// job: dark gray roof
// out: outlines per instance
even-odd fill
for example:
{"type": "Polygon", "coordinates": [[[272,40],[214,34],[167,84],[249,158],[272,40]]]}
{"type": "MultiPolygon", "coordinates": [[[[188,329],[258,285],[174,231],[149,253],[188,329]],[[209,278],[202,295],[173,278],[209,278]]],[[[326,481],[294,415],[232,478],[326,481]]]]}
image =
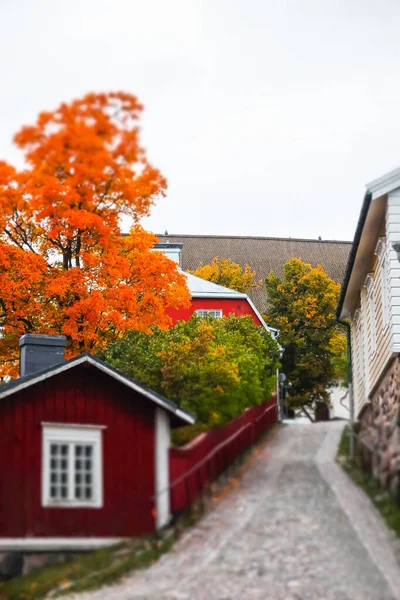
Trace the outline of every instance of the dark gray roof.
{"type": "Polygon", "coordinates": [[[59,363],[42,370],[20,377],[5,384],[0,385],[0,400],[30,386],[40,382],[84,363],[88,363],[94,367],[104,372],[124,385],[138,392],[166,410],[171,413],[174,419],[173,424],[193,424],[195,420],[193,416],[184,410],[179,408],[176,404],[133,378],[127,376],[96,357],[87,353],[84,353],[71,359],[59,363]]]}
{"type": "MultiPolygon", "coordinates": [[[[186,235],[173,234],[169,235],[158,235],[159,243],[182,243],[182,270],[194,270],[202,264],[209,264],[215,256],[230,259],[244,267],[247,263],[256,273],[256,278],[264,280],[272,269],[278,276],[282,276],[285,262],[294,256],[316,267],[320,263],[329,276],[339,283],[342,283],[352,242],[331,240],[325,241],[291,238],[253,237],[205,235],[186,235]]],[[[251,290],[249,295],[259,310],[266,311],[266,296],[264,288],[251,290]]]]}

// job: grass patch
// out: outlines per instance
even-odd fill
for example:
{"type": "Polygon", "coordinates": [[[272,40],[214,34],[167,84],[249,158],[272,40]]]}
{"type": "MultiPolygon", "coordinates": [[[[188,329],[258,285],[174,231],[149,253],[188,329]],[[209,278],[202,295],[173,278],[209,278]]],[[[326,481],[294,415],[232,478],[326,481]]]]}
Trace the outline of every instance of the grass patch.
{"type": "Polygon", "coordinates": [[[0,584],[0,600],[30,600],[42,598],[55,598],[63,595],[97,588],[117,582],[123,576],[134,570],[148,565],[154,562],[171,547],[176,538],[173,531],[168,537],[162,537],[158,535],[135,539],[115,546],[86,554],[61,564],[39,568],[24,576],[0,584]]]}
{"type": "Polygon", "coordinates": [[[400,510],[394,497],[389,491],[382,489],[377,479],[361,470],[360,461],[357,452],[354,461],[349,460],[349,426],[347,425],[343,431],[338,450],[337,457],[337,461],[354,482],[364,490],[380,513],[386,523],[395,534],[400,538],[400,510]]]}

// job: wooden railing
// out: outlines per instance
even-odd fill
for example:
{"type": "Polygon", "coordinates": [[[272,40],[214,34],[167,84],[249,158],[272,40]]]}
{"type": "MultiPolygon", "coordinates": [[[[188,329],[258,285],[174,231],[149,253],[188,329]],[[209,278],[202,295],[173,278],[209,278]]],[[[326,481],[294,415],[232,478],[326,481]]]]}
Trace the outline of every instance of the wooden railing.
{"type": "Polygon", "coordinates": [[[188,507],[200,496],[207,484],[211,482],[234,462],[236,458],[252,445],[267,429],[277,421],[277,410],[276,397],[262,404],[252,407],[222,427],[214,429],[205,434],[199,436],[189,444],[183,447],[170,449],[170,483],[169,488],[171,509],[175,515],[188,507]]]}

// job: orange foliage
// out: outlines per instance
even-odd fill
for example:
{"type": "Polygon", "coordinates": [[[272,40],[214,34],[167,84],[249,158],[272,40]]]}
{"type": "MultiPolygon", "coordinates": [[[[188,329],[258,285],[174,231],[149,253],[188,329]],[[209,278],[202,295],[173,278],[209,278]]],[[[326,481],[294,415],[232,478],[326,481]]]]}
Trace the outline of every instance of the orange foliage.
{"type": "Polygon", "coordinates": [[[69,356],[84,351],[93,351],[116,339],[129,328],[148,332],[151,326],[167,327],[170,322],[164,311],[167,306],[177,307],[188,305],[190,300],[184,277],[178,272],[175,264],[160,253],[150,251],[157,238],[139,226],[140,219],[148,214],[156,198],[164,194],[166,183],[160,172],[149,164],[144,151],[139,145],[138,120],[142,107],[133,95],[122,93],[90,94],[69,104],[62,104],[53,112],[39,114],[35,125],[25,127],[14,137],[16,145],[25,153],[26,169],[19,171],[0,161],[0,365],[0,375],[15,374],[19,335],[30,332],[67,335],[69,356]],[[122,216],[129,216],[134,224],[127,236],[121,235],[120,220],[122,216]]]}

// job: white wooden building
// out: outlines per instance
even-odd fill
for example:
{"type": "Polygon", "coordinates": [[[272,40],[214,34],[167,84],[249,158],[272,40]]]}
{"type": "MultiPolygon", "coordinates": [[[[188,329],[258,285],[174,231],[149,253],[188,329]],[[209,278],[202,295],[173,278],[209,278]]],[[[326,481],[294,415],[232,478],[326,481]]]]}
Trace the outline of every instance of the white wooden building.
{"type": "Polygon", "coordinates": [[[381,485],[395,492],[399,486],[400,442],[400,268],[400,169],[397,169],[368,184],[341,292],[337,314],[342,318],[350,318],[355,410],[355,416],[360,424],[359,441],[364,465],[369,463],[373,474],[380,480],[381,485]]]}
{"type": "Polygon", "coordinates": [[[370,405],[373,396],[400,350],[400,266],[395,246],[400,243],[400,169],[397,169],[368,184],[342,289],[339,305],[340,318],[350,317],[351,321],[355,410],[356,417],[360,417],[366,406],[370,405]]]}

